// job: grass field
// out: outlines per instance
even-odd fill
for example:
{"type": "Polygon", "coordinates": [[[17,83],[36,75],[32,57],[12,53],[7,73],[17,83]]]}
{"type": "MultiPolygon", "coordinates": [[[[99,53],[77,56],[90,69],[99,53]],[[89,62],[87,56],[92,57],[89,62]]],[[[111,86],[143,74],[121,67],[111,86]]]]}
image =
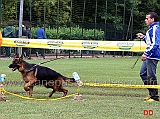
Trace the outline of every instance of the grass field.
{"type": "MultiPolygon", "coordinates": [[[[6,95],[8,102],[0,102],[0,118],[3,119],[147,119],[155,119],[160,117],[160,110],[159,112],[160,102],[155,102],[149,103],[143,101],[143,98],[148,95],[147,89],[136,89],[122,88],[100,87],[95,87],[83,86],[79,88],[84,99],[81,101],[73,100],[73,97],[71,97],[60,100],[44,101],[23,99],[6,93],[6,95]],[[153,110],[154,112],[153,116],[146,117],[143,113],[144,110],[153,110]]],[[[42,65],[47,66],[68,77],[72,77],[72,73],[76,71],[84,82],[93,83],[110,83],[133,84],[131,85],[139,84],[139,85],[143,84],[139,76],[139,70],[141,65],[141,61],[139,60],[136,65],[134,69],[130,69],[138,57],[128,58],[79,58],[61,59],[50,62],[42,65]]],[[[21,83],[17,84],[5,84],[5,90],[11,92],[24,96],[28,94],[24,91],[21,76],[18,71],[12,72],[8,67],[12,60],[0,60],[0,74],[4,73],[8,76],[6,82],[13,81],[17,81],[21,83]]],[[[52,89],[47,89],[44,87],[38,86],[34,88],[33,97],[36,98],[48,98],[49,93],[52,89]]],[[[77,92],[77,85],[64,85],[65,88],[69,90],[69,95],[77,92]]],[[[34,63],[38,63],[36,64],[47,60],[27,60],[27,62],[34,63]]],[[[53,99],[61,97],[62,93],[57,93],[52,96],[53,99]]],[[[157,72],[157,77],[160,78],[160,67],[158,67],[157,72]]]]}

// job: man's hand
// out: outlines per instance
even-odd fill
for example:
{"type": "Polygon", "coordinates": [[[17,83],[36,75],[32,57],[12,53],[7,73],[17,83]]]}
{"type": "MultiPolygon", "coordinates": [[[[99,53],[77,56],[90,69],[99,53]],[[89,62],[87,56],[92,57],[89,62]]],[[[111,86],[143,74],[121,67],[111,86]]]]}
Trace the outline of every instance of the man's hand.
{"type": "Polygon", "coordinates": [[[147,56],[143,54],[141,57],[141,60],[144,61],[146,60],[147,56]]]}
{"type": "Polygon", "coordinates": [[[137,37],[142,38],[145,36],[141,33],[137,33],[137,35],[136,33],[137,37]]]}

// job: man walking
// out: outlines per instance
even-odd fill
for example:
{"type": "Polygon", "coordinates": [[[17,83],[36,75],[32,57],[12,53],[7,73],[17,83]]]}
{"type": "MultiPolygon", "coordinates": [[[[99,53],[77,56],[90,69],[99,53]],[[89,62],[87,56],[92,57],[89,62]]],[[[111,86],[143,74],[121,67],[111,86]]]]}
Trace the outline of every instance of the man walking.
{"type": "MultiPolygon", "coordinates": [[[[140,72],[140,76],[145,85],[157,85],[157,81],[156,72],[158,62],[160,59],[160,29],[159,22],[156,21],[158,21],[158,17],[157,13],[153,12],[149,12],[146,16],[145,21],[146,25],[150,26],[149,27],[149,29],[146,33],[146,35],[141,34],[143,33],[139,33],[135,34],[140,38],[143,39],[147,46],[146,49],[141,58],[143,62],[141,68],[140,72]]],[[[148,102],[154,102],[159,101],[158,90],[159,89],[148,88],[149,94],[144,100],[148,102]]]]}
{"type": "MultiPolygon", "coordinates": [[[[13,28],[12,27],[11,22],[10,24],[9,22],[7,27],[3,29],[2,34],[3,37],[10,38],[15,38],[15,32],[13,28]]],[[[5,55],[6,57],[11,58],[11,47],[4,47],[5,49],[5,55]]]]}
{"type": "MultiPolygon", "coordinates": [[[[26,37],[26,34],[27,36],[25,29],[25,27],[22,23],[22,37],[26,37]]],[[[16,30],[16,38],[19,38],[19,30],[20,29],[16,30]]],[[[18,54],[18,47],[15,47],[15,55],[18,54]]],[[[22,49],[23,49],[23,48],[22,47],[22,49]]]]}
{"type": "MultiPolygon", "coordinates": [[[[41,28],[38,29],[37,34],[37,39],[46,39],[46,35],[44,29],[44,23],[43,25],[42,23],[41,28]]],[[[40,52],[42,57],[43,57],[44,60],[45,58],[44,53],[44,49],[38,48],[36,51],[36,55],[38,58],[38,53],[40,52]]]]}
{"type": "MultiPolygon", "coordinates": [[[[25,58],[26,57],[29,59],[31,59],[30,52],[30,48],[23,48],[23,53],[25,58]]],[[[25,33],[28,39],[31,39],[32,35],[30,30],[32,29],[28,26],[26,26],[26,28],[25,33]]]]}

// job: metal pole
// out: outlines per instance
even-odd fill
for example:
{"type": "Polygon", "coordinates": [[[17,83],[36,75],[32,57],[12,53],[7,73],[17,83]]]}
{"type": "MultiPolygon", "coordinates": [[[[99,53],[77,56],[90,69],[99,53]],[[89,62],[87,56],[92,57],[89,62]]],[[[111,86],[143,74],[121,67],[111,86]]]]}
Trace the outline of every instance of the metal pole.
{"type": "MultiPolygon", "coordinates": [[[[30,0],[30,23],[31,25],[32,17],[32,0],[30,0]]],[[[30,47],[30,52],[29,56],[31,56],[32,50],[30,47]]],[[[32,37],[31,36],[31,38],[32,38],[32,37]]]]}
{"type": "MultiPolygon", "coordinates": [[[[60,4],[59,0],[57,0],[58,4],[57,13],[57,20],[56,24],[57,22],[56,31],[57,31],[56,34],[56,39],[58,39],[59,31],[59,13],[60,15],[59,11],[59,7],[60,9],[59,2],[60,4]]],[[[60,50],[56,49],[55,52],[56,50],[56,59],[58,56],[58,51],[60,50]]]]}
{"type": "MultiPolygon", "coordinates": [[[[71,1],[71,8],[70,13],[71,11],[70,16],[70,41],[72,37],[72,0],[71,1]]],[[[69,59],[70,57],[70,49],[69,51],[69,59]]]]}
{"type": "MultiPolygon", "coordinates": [[[[20,9],[19,22],[19,36],[17,37],[22,38],[22,29],[23,15],[23,8],[24,0],[20,0],[20,9]]],[[[22,47],[19,47],[18,50],[18,54],[21,55],[22,55],[22,47]]]]}
{"type": "Polygon", "coordinates": [[[84,0],[83,11],[82,24],[82,37],[83,39],[84,31],[83,33],[84,25],[84,18],[85,10],[86,0],[84,0]]]}
{"type": "Polygon", "coordinates": [[[116,30],[117,24],[117,3],[118,5],[117,0],[116,1],[116,10],[115,19],[116,17],[115,22],[115,40],[117,40],[117,34],[116,32],[117,28],[116,30]]]}
{"type": "Polygon", "coordinates": [[[104,36],[104,40],[106,40],[106,28],[107,24],[106,26],[107,13],[107,0],[106,1],[106,6],[105,19],[105,27],[104,32],[105,30],[104,34],[105,32],[104,36]]]}
{"type": "Polygon", "coordinates": [[[134,0],[132,0],[132,18],[131,31],[131,39],[132,41],[132,37],[133,27],[133,20],[134,8],[134,0]]]}
{"type": "MultiPolygon", "coordinates": [[[[82,23],[82,40],[84,37],[84,20],[85,12],[86,0],[84,0],[83,8],[83,12],[82,23]]],[[[81,57],[82,59],[83,50],[80,51],[81,57]]]]}
{"type": "Polygon", "coordinates": [[[126,4],[126,0],[124,0],[124,5],[123,18],[123,40],[125,39],[125,35],[124,37],[125,31],[125,10],[126,4]]]}
{"type": "Polygon", "coordinates": [[[16,1],[16,21],[18,18],[18,12],[17,14],[18,8],[18,1],[16,1]]]}
{"type": "Polygon", "coordinates": [[[71,8],[70,13],[71,11],[70,16],[70,41],[71,39],[72,35],[71,37],[72,33],[71,30],[72,32],[71,26],[72,28],[72,0],[71,1],[71,8]]]}
{"type": "MultiPolygon", "coordinates": [[[[106,1],[105,6],[106,4],[105,8],[106,6],[106,10],[104,16],[105,14],[105,19],[104,32],[104,40],[103,38],[104,42],[106,39],[107,33],[106,35],[107,31],[107,28],[106,30],[107,25],[106,21],[107,23],[106,19],[107,21],[107,0],[106,1]]],[[[104,58],[105,53],[106,52],[102,51],[103,55],[104,58]]]]}
{"type": "Polygon", "coordinates": [[[30,22],[32,19],[32,0],[30,0],[30,22]]]}
{"type": "Polygon", "coordinates": [[[94,35],[94,39],[95,41],[95,37],[96,35],[95,36],[96,32],[95,34],[96,28],[96,24],[97,18],[96,20],[97,16],[97,0],[96,0],[96,4],[95,15],[95,22],[94,35]]]}
{"type": "Polygon", "coordinates": [[[46,13],[46,8],[47,2],[46,0],[44,7],[44,25],[45,25],[46,13]]]}
{"type": "Polygon", "coordinates": [[[56,29],[57,27],[56,39],[58,39],[59,31],[59,13],[60,15],[59,10],[59,6],[60,8],[59,4],[59,0],[58,1],[57,14],[57,23],[56,21],[57,25],[56,29]]]}

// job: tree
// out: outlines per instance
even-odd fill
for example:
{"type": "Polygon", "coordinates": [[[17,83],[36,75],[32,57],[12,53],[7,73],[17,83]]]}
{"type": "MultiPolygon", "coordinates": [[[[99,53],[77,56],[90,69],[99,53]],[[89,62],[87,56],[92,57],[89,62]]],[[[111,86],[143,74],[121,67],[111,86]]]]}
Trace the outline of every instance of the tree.
{"type": "Polygon", "coordinates": [[[2,19],[3,21],[14,20],[16,15],[16,8],[15,5],[16,7],[16,2],[13,0],[2,0],[2,19]]]}
{"type": "MultiPolygon", "coordinates": [[[[98,23],[104,24],[106,21],[107,25],[108,23],[115,24],[124,24],[130,26],[133,22],[133,34],[142,30],[145,30],[145,23],[144,21],[146,13],[153,11],[157,12],[159,16],[160,14],[160,0],[25,0],[24,5],[24,15],[23,17],[25,21],[29,21],[31,20],[33,22],[50,24],[50,26],[53,26],[66,24],[71,22],[74,23],[98,23]],[[132,19],[133,17],[133,21],[131,21],[132,19]],[[133,12],[132,10],[133,7],[133,12]]],[[[19,14],[19,8],[18,6],[19,0],[2,0],[2,20],[5,21],[14,20],[18,20],[19,14]]]]}

